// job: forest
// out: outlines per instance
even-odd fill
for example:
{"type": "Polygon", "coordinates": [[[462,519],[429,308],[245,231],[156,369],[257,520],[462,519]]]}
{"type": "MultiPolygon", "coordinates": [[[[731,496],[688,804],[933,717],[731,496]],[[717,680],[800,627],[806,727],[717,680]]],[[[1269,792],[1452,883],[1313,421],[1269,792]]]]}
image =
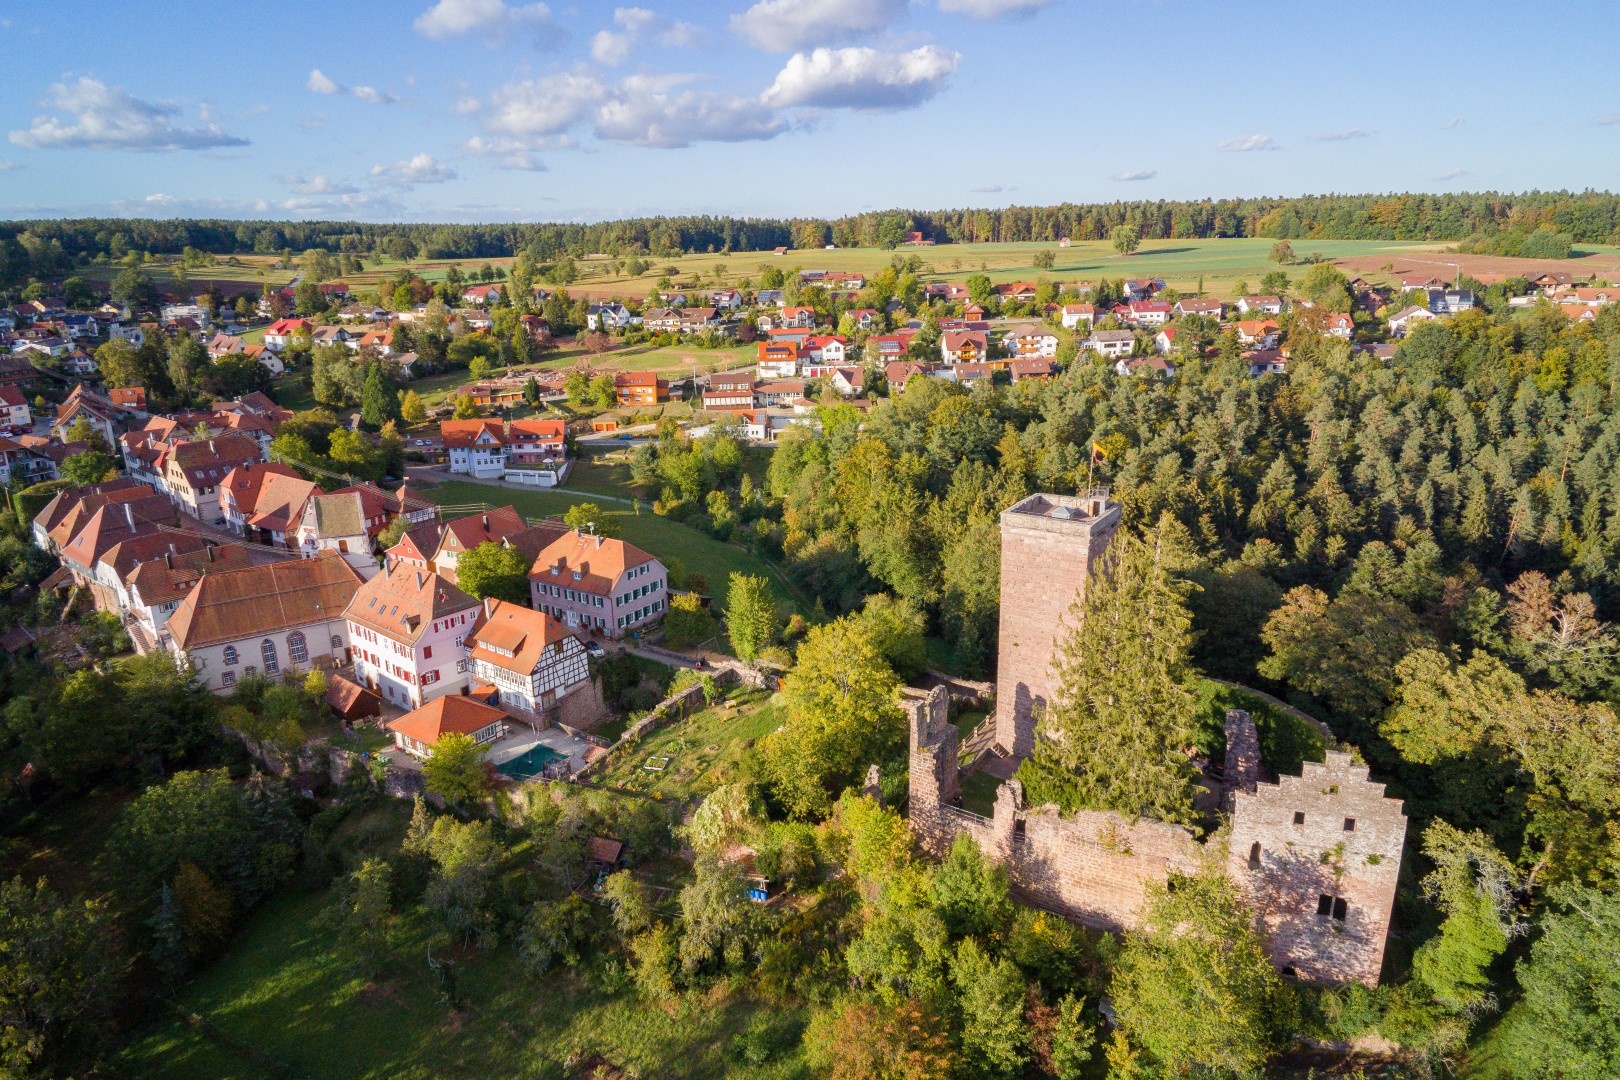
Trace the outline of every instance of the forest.
{"type": "MultiPolygon", "coordinates": [[[[832,218],[765,219],[694,216],[643,218],[593,223],[526,223],[470,225],[155,219],[85,219],[0,222],[0,288],[62,275],[76,264],[95,259],[119,260],[132,251],[179,256],[187,247],[208,254],[278,254],[318,249],[333,253],[383,253],[398,259],[495,258],[526,252],[539,263],[600,252],[620,256],[770,250],[777,247],[896,247],[913,230],[938,243],[1015,242],[1106,239],[1120,224],[1135,227],[1142,239],[1254,237],[1278,238],[1459,241],[1483,251],[1518,255],[1525,239],[1539,232],[1567,238],[1564,243],[1620,243],[1620,195],[1589,191],[1569,192],[1343,195],[1109,203],[928,211],[895,209],[832,218]]],[[[1540,256],[1544,247],[1534,244],[1528,254],[1540,256]]]]}

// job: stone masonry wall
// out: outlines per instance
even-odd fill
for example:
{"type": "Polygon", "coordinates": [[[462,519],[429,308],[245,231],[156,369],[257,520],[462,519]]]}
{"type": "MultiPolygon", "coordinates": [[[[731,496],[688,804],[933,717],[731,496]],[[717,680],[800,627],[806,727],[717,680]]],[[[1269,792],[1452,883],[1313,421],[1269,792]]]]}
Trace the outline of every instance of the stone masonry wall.
{"type": "Polygon", "coordinates": [[[1105,499],[1034,494],[1001,514],[1001,564],[999,642],[996,715],[996,742],[1013,756],[1024,757],[1033,749],[1036,717],[1052,693],[1051,660],[1074,600],[1083,594],[1092,564],[1105,550],[1120,522],[1120,507],[1105,499]]]}
{"type": "MultiPolygon", "coordinates": [[[[1254,909],[1273,961],[1288,973],[1314,983],[1377,982],[1406,829],[1400,801],[1383,798],[1383,785],[1369,782],[1366,769],[1339,752],[1329,753],[1327,764],[1306,763],[1303,777],[1284,776],[1277,785],[1261,780],[1252,717],[1238,709],[1228,714],[1228,746],[1238,746],[1238,789],[1224,868],[1254,909]],[[1256,746],[1252,772],[1244,762],[1250,742],[1256,746]],[[1322,896],[1329,897],[1327,914],[1318,914],[1322,896]]],[[[907,690],[903,699],[910,731],[909,822],[922,848],[942,858],[958,835],[970,835],[985,853],[1005,865],[1015,891],[1026,900],[1094,927],[1113,930],[1131,929],[1150,885],[1165,881],[1171,871],[1190,875],[1222,854],[1219,845],[1200,843],[1190,829],[1096,810],[1063,815],[1055,807],[1025,808],[1020,782],[1008,781],[999,788],[992,818],[952,806],[959,794],[958,733],[948,718],[948,695],[938,686],[929,692],[907,690]]]]}
{"type": "Polygon", "coordinates": [[[1301,776],[1282,776],[1276,784],[1259,784],[1252,793],[1235,793],[1227,868],[1229,876],[1246,890],[1279,966],[1310,982],[1357,981],[1377,985],[1398,881],[1406,824],[1401,801],[1385,797],[1383,784],[1370,781],[1367,768],[1345,753],[1330,750],[1325,763],[1305,762],[1301,776]]]}

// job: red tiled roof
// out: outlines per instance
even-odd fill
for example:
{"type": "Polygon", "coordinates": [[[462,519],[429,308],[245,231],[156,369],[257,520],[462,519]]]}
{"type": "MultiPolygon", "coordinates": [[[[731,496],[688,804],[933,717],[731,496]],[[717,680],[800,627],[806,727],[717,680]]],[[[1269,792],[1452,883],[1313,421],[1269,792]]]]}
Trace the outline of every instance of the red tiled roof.
{"type": "Polygon", "coordinates": [[[427,746],[435,745],[441,736],[448,733],[457,733],[471,736],[493,725],[507,720],[510,715],[500,709],[466,697],[451,694],[437,698],[389,723],[388,728],[427,746]]]}

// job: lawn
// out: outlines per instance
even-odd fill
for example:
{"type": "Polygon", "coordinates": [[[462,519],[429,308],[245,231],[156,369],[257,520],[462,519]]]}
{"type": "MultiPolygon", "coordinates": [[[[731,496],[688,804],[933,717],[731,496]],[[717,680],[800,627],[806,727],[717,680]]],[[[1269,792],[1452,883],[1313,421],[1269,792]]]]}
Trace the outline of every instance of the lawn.
{"type": "Polygon", "coordinates": [[[961,809],[986,817],[993,817],[996,793],[1003,781],[987,771],[979,770],[968,775],[961,783],[961,809]]]}
{"type": "MultiPolygon", "coordinates": [[[[607,517],[620,527],[622,538],[666,562],[676,559],[687,572],[700,572],[707,577],[708,591],[723,600],[726,583],[733,572],[766,576],[781,603],[793,611],[805,611],[805,606],[777,567],[736,545],[724,543],[683,524],[655,515],[644,507],[639,514],[622,504],[606,502],[600,504],[607,517]]],[[[526,518],[559,516],[575,504],[591,501],[589,495],[567,492],[524,491],[500,486],[462,481],[450,481],[422,489],[425,495],[441,505],[486,504],[492,506],[514,505],[526,518]]]]}
{"type": "Polygon", "coordinates": [[[718,704],[658,730],[637,744],[622,751],[611,767],[593,778],[605,784],[682,800],[698,797],[740,775],[740,762],[750,744],[779,727],[783,720],[780,706],[773,695],[761,690],[739,688],[718,704]]]}
{"type": "Polygon", "coordinates": [[[675,1078],[720,1076],[807,1077],[797,1048],[781,1051],[782,1060],[763,1066],[743,1066],[731,1060],[732,1039],[752,1023],[781,1024],[791,1034],[802,1022],[801,1010],[761,1006],[723,991],[666,1004],[644,1002],[627,986],[610,995],[601,986],[602,959],[594,959],[590,975],[550,974],[540,983],[520,968],[511,942],[462,958],[457,983],[466,1008],[455,1014],[436,1000],[423,963],[432,924],[418,908],[396,926],[395,962],[375,985],[350,975],[335,950],[335,934],[319,920],[329,895],[291,891],[271,901],[250,921],[227,955],[178,995],[180,1009],[205,1016],[236,1042],[254,1048],[257,1059],[176,1018],[130,1045],[114,1069],[117,1075],[168,1080],[276,1080],[289,1075],[321,1080],[364,1078],[524,1077],[557,1080],[576,1075],[564,1063],[572,1056],[598,1055],[639,1075],[675,1078]]]}

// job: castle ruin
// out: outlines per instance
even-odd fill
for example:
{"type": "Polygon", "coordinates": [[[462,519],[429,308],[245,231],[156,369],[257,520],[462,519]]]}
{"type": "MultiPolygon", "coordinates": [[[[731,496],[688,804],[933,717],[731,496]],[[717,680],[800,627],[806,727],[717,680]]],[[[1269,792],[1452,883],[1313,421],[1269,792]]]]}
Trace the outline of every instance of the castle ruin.
{"type": "MultiPolygon", "coordinates": [[[[1407,825],[1402,809],[1350,754],[1330,749],[1324,763],[1305,762],[1300,776],[1266,777],[1253,718],[1237,709],[1228,714],[1222,806],[1231,821],[1222,841],[1205,841],[1183,826],[1104,811],[1059,812],[1057,806],[1028,807],[1016,778],[1000,785],[990,818],[960,809],[959,733],[949,719],[950,695],[937,686],[929,692],[907,689],[902,704],[909,720],[910,826],[924,849],[942,858],[958,835],[970,835],[986,854],[1006,866],[1012,886],[1024,899],[1098,929],[1130,929],[1151,885],[1216,863],[1239,888],[1255,913],[1273,960],[1284,973],[1309,982],[1378,984],[1407,825]]],[[[1001,638],[995,731],[1001,751],[1018,761],[1033,751],[1036,720],[1055,689],[1050,664],[1065,618],[1119,524],[1119,507],[1102,493],[1081,497],[1033,495],[1003,513],[1001,638]]]]}

